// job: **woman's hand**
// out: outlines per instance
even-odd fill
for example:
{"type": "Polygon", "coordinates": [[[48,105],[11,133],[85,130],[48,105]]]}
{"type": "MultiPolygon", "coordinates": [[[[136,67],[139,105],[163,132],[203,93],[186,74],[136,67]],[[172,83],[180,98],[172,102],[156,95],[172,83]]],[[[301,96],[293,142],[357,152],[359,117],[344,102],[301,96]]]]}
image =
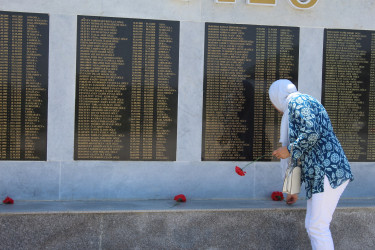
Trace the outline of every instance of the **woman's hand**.
{"type": "Polygon", "coordinates": [[[295,203],[298,199],[298,194],[288,194],[286,199],[286,203],[290,205],[295,203]]]}
{"type": "Polygon", "coordinates": [[[285,159],[289,157],[290,155],[290,154],[286,146],[282,147],[281,147],[274,151],[273,151],[272,155],[278,158],[278,159],[282,158],[280,159],[285,159]]]}

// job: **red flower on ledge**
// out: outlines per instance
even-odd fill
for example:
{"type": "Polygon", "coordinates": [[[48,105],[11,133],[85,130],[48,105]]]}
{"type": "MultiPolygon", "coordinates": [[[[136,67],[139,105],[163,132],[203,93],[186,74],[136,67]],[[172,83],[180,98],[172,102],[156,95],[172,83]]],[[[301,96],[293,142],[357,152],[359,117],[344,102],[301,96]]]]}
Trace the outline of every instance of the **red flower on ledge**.
{"type": "Polygon", "coordinates": [[[186,198],[185,195],[181,194],[180,194],[174,197],[174,199],[175,201],[180,202],[186,202],[186,198]]]}
{"type": "Polygon", "coordinates": [[[14,200],[7,196],[3,201],[4,204],[14,204],[14,200]]]}
{"type": "Polygon", "coordinates": [[[272,193],[271,196],[272,200],[276,201],[280,201],[284,200],[284,197],[282,192],[281,192],[276,191],[272,193]]]}
{"type": "Polygon", "coordinates": [[[239,167],[237,165],[235,168],[236,173],[241,176],[245,176],[246,172],[242,171],[244,170],[239,167]]]}

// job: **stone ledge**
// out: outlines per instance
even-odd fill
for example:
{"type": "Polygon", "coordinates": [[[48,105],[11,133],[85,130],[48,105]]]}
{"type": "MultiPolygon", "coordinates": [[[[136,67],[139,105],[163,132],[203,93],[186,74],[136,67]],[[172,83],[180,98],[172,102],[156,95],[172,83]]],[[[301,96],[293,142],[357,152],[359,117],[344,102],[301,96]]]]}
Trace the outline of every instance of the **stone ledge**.
{"type": "MultiPolygon", "coordinates": [[[[261,200],[194,200],[174,206],[174,201],[158,200],[145,201],[61,201],[57,202],[45,201],[18,201],[13,205],[0,205],[0,249],[161,249],[311,249],[304,227],[305,206],[306,202],[300,201],[295,205],[289,206],[282,202],[277,202],[261,200]]],[[[375,203],[373,199],[363,200],[348,200],[342,199],[335,213],[331,228],[337,250],[356,249],[375,249],[375,203]]]]}
{"type": "MultiPolygon", "coordinates": [[[[279,202],[268,200],[232,199],[215,199],[211,200],[189,200],[185,203],[177,203],[172,200],[93,200],[71,201],[17,201],[12,205],[0,205],[0,215],[11,214],[26,214],[49,213],[103,213],[126,212],[141,212],[145,211],[149,212],[182,211],[193,211],[218,210],[222,211],[227,210],[244,210],[293,209],[306,209],[306,204],[305,200],[299,200],[295,205],[286,205],[285,202],[279,202]]],[[[375,208],[375,199],[341,199],[338,205],[338,209],[345,208],[375,208]]]]}

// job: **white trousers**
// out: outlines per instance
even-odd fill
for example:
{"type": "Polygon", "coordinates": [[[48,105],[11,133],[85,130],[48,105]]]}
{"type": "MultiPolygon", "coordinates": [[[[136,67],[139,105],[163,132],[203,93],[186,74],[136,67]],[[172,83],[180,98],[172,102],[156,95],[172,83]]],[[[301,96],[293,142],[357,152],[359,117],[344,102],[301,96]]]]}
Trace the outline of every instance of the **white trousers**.
{"type": "Polygon", "coordinates": [[[305,226],[311,242],[312,250],[334,250],[334,245],[330,230],[330,224],[334,212],[341,195],[345,189],[349,182],[349,180],[345,182],[335,189],[330,186],[328,178],[325,175],[324,180],[324,192],[322,193],[313,194],[311,199],[307,200],[307,209],[305,221],[305,226]]]}

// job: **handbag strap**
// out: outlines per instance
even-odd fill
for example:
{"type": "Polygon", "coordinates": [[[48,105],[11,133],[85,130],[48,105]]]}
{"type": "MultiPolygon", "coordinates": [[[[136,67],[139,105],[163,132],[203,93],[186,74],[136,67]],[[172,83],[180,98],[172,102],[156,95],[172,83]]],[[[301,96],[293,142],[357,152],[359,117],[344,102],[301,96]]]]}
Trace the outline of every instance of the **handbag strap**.
{"type": "Polygon", "coordinates": [[[290,151],[290,155],[288,165],[288,167],[291,167],[292,165],[292,160],[293,148],[293,144],[291,144],[290,151]]]}

